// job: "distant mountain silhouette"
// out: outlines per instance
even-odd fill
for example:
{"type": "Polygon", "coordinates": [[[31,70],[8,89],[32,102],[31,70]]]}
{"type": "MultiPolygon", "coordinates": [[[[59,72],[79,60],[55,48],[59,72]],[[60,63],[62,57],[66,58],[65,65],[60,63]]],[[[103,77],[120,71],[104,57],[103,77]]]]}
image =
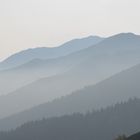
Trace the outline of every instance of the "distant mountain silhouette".
{"type": "MultiPolygon", "coordinates": [[[[140,64],[129,69],[115,75],[95,85],[86,87],[82,89],[72,93],[73,94],[63,97],[59,98],[50,102],[40,105],[28,110],[14,115],[0,120],[0,129],[4,129],[13,128],[20,125],[25,122],[33,120],[37,120],[42,118],[45,117],[45,118],[57,116],[61,116],[67,114],[71,114],[77,112],[85,113],[85,112],[89,110],[90,111],[93,109],[97,109],[104,108],[111,105],[116,103],[119,102],[128,100],[129,98],[138,97],[140,98],[140,93],[139,95],[140,87],[139,85],[140,81],[140,64]]],[[[30,88],[26,89],[18,90],[16,93],[0,98],[0,104],[1,116],[6,113],[13,112],[17,109],[18,111],[23,107],[29,107],[31,103],[32,101],[32,103],[36,101],[37,102],[44,99],[46,94],[45,89],[45,83],[47,82],[42,81],[41,83],[40,80],[35,89],[34,83],[30,88]],[[26,91],[30,91],[30,98],[28,97],[29,93],[26,91]],[[3,109],[3,105],[5,109],[4,111],[3,109]],[[24,94],[21,93],[24,91],[24,94]],[[41,88],[44,87],[44,89],[41,88]],[[31,87],[33,86],[34,88],[31,87]],[[11,104],[8,103],[10,102],[11,104]],[[25,104],[26,101],[26,106],[25,104]]],[[[67,92],[67,86],[65,89],[61,90],[67,92]]],[[[46,85],[49,86],[49,81],[46,85]]],[[[56,90],[59,88],[53,87],[57,89],[53,89],[56,90]]],[[[63,84],[65,82],[59,82],[63,84]]],[[[56,91],[56,95],[58,92],[60,91],[56,91]]]]}
{"type": "Polygon", "coordinates": [[[44,77],[49,77],[66,71],[73,67],[82,61],[85,58],[76,57],[76,60],[74,60],[73,55],[71,57],[72,52],[75,53],[79,50],[82,50],[94,45],[100,42],[104,39],[96,36],[91,36],[86,38],[80,39],[76,39],[66,43],[59,47],[53,48],[39,48],[26,50],[13,55],[0,64],[0,67],[4,65],[8,66],[9,69],[1,71],[0,72],[0,95],[2,94],[6,94],[14,91],[24,86],[33,82],[34,81],[44,77]],[[55,55],[60,56],[62,56],[58,58],[55,58],[55,55]],[[66,56],[66,54],[68,54],[71,56],[66,56]],[[49,58],[53,58],[54,59],[49,59],[49,58]]]}
{"type": "Polygon", "coordinates": [[[98,43],[105,39],[97,36],[90,36],[85,38],[79,39],[75,39],[65,43],[62,45],[58,47],[50,48],[45,47],[39,48],[30,49],[22,51],[12,55],[2,62],[0,64],[0,70],[2,70],[12,68],[26,63],[33,60],[34,59],[49,59],[56,58],[67,55],[85,48],[89,47],[98,43]]]}
{"type": "MultiPolygon", "coordinates": [[[[132,99],[125,103],[116,104],[115,106],[114,106],[103,109],[99,111],[93,111],[92,113],[88,113],[85,115],[79,114],[77,113],[69,116],[67,115],[60,117],[51,118],[46,120],[44,119],[40,121],[30,122],[23,125],[15,130],[14,130],[7,132],[1,132],[0,135],[0,139],[3,140],[47,140],[45,139],[52,140],[92,140],[114,140],[117,136],[122,134],[122,132],[126,135],[130,135],[137,132],[140,128],[140,100],[138,99],[132,99]]],[[[139,140],[137,139],[133,139],[134,137],[133,138],[128,140],[139,140]]]]}
{"type": "MultiPolygon", "coordinates": [[[[11,93],[5,96],[0,96],[0,117],[2,118],[13,114],[30,108],[54,99],[58,97],[64,96],[69,94],[74,91],[84,87],[85,86],[92,85],[105,79],[115,74],[136,64],[140,62],[140,36],[135,35],[130,33],[126,34],[121,34],[110,37],[106,39],[100,43],[96,45],[64,57],[59,59],[55,64],[56,67],[57,63],[59,68],[60,62],[66,62],[60,64],[68,64],[69,61],[69,66],[74,63],[75,65],[69,70],[61,74],[50,77],[45,78],[38,80],[11,93]],[[5,109],[2,109],[4,105],[5,109]]],[[[107,90],[112,89],[109,83],[106,89],[106,94],[109,95],[105,97],[103,102],[100,103],[96,101],[94,105],[95,109],[97,106],[101,107],[108,104],[113,103],[113,101],[122,99],[128,96],[124,94],[129,94],[128,97],[132,95],[130,91],[123,94],[120,92],[121,96],[117,96],[118,93],[116,93],[117,90],[109,92],[107,90]]],[[[103,92],[102,88],[98,91],[99,94],[94,93],[94,99],[100,99],[99,96],[103,92]]],[[[135,74],[140,70],[134,71],[134,75],[138,81],[139,79],[139,73],[135,74]]],[[[10,83],[14,84],[16,77],[12,77],[10,83]]],[[[134,95],[140,95],[136,92],[134,95]]],[[[120,83],[124,80],[121,78],[120,83]]],[[[23,74],[23,78],[27,76],[23,74]]]]}

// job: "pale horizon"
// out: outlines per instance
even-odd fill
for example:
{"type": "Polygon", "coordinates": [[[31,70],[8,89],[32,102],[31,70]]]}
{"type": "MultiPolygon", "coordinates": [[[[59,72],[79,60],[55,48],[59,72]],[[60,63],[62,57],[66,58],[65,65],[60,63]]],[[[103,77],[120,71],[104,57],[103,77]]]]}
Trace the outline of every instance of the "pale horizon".
{"type": "Polygon", "coordinates": [[[140,4],[140,0],[81,0],[70,0],[72,1],[62,0],[57,1],[55,0],[26,0],[22,1],[14,0],[12,1],[8,0],[0,1],[0,16],[1,20],[0,27],[0,38],[1,36],[0,45],[1,49],[0,54],[0,62],[6,58],[14,53],[30,48],[43,47],[55,47],[60,45],[70,40],[77,38],[81,38],[86,37],[91,35],[95,35],[103,37],[106,37],[123,32],[131,32],[136,34],[140,34],[140,30],[139,28],[140,22],[139,17],[140,10],[139,8],[140,4]]]}

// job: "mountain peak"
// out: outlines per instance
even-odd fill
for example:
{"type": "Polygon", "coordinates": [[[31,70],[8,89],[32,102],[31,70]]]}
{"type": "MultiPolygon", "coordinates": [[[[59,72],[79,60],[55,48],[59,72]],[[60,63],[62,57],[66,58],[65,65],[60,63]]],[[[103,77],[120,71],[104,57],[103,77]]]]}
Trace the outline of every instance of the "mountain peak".
{"type": "Polygon", "coordinates": [[[115,44],[116,46],[120,46],[121,44],[121,46],[125,44],[127,46],[133,46],[134,44],[138,46],[140,45],[140,35],[137,35],[133,33],[128,32],[130,33],[121,33],[114,35],[110,37],[109,37],[100,43],[103,44],[110,45],[115,44]]]}
{"type": "Polygon", "coordinates": [[[91,35],[85,38],[93,38],[91,39],[96,38],[104,38],[99,36],[93,35],[91,35]]]}
{"type": "Polygon", "coordinates": [[[140,37],[140,36],[130,32],[126,33],[120,33],[116,35],[109,37],[112,38],[129,38],[140,37]]]}

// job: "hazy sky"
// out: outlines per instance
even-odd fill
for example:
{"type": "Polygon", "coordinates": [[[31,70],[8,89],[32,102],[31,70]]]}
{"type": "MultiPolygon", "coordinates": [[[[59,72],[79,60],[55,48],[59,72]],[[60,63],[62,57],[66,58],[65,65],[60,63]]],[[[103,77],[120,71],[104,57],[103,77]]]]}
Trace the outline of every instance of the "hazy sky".
{"type": "Polygon", "coordinates": [[[28,48],[44,46],[50,47],[57,46],[62,43],[66,41],[70,40],[74,38],[79,38],[91,35],[107,36],[121,32],[133,32],[140,35],[140,0],[0,0],[0,60],[15,52],[28,48]]]}

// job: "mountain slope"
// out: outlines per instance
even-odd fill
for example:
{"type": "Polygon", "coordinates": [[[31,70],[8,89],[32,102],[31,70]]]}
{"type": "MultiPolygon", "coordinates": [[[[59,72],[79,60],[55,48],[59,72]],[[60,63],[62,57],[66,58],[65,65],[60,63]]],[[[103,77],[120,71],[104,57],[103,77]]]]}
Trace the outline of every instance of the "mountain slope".
{"type": "Polygon", "coordinates": [[[82,140],[89,140],[93,139],[100,140],[112,140],[116,138],[117,136],[122,134],[122,132],[127,135],[130,135],[137,132],[140,128],[140,108],[139,110],[140,104],[140,100],[138,99],[133,99],[135,100],[130,100],[126,103],[117,104],[113,107],[109,107],[103,110],[90,113],[86,114],[87,115],[78,114],[74,114],[70,116],[66,115],[66,116],[52,118],[45,120],[27,123],[23,125],[15,130],[13,130],[10,132],[1,132],[0,135],[0,139],[3,140],[35,140],[44,140],[48,139],[53,140],[77,140],[75,139],[82,140]]]}
{"type": "MultiPolygon", "coordinates": [[[[120,101],[125,101],[129,99],[129,98],[138,97],[140,98],[140,93],[139,95],[140,87],[139,85],[140,81],[140,64],[138,65],[133,67],[120,73],[113,76],[95,85],[87,87],[77,91],[70,95],[66,96],[45,104],[43,104],[28,110],[14,115],[0,120],[0,129],[3,129],[14,128],[19,125],[23,123],[28,121],[42,119],[40,118],[46,117],[61,116],[67,114],[71,114],[75,112],[81,112],[83,113],[89,110],[95,109],[99,109],[116,103],[120,101]]],[[[29,99],[27,100],[22,94],[18,97],[19,96],[7,97],[6,98],[7,101],[9,97],[9,102],[13,102],[14,104],[15,98],[19,99],[15,102],[19,102],[18,106],[19,111],[21,106],[24,106],[24,101],[22,104],[22,99],[26,99],[26,105],[30,104],[30,100],[29,99]]],[[[2,105],[8,110],[8,114],[10,109],[14,110],[15,106],[12,107],[10,103],[10,105],[5,102],[1,105],[1,111],[2,109],[2,105]]],[[[42,94],[38,94],[34,95],[34,91],[31,97],[37,98],[36,99],[36,101],[40,100],[40,96],[42,95],[43,100],[45,96],[45,88],[44,91],[44,95],[42,94]]],[[[40,93],[42,89],[40,90],[39,86],[35,85],[37,86],[35,90],[40,93]]],[[[57,91],[59,87],[55,87],[56,92],[54,92],[56,94],[58,94],[58,91],[57,91]]],[[[67,92],[68,87],[60,91],[64,91],[67,92]]],[[[0,104],[5,100],[1,98],[0,103],[0,104]]],[[[31,87],[29,91],[31,91],[33,87],[31,87]]],[[[71,90],[71,88],[69,85],[69,90],[71,90]]],[[[44,83],[40,83],[40,87],[42,84],[44,83]]],[[[64,83],[62,82],[61,82],[58,80],[60,83],[64,83]]],[[[5,109],[3,113],[7,112],[5,111],[5,109]]],[[[47,85],[49,85],[50,86],[48,82],[47,85]]],[[[51,94],[53,94],[53,93],[52,91],[51,94]]],[[[27,89],[25,92],[26,93],[27,89]]]]}
{"type": "Polygon", "coordinates": [[[88,36],[90,37],[79,39],[75,39],[64,44],[58,47],[50,48],[43,47],[41,48],[30,49],[19,52],[7,58],[7,59],[0,63],[0,70],[12,68],[23,64],[28,62],[34,59],[49,59],[56,58],[67,55],[80,50],[84,49],[88,47],[96,44],[102,41],[103,39],[103,38],[96,36],[88,36]]]}
{"type": "MultiPolygon", "coordinates": [[[[3,95],[14,91],[20,88],[33,82],[34,81],[44,77],[49,77],[66,71],[73,67],[82,61],[85,57],[81,58],[79,57],[75,54],[78,50],[82,50],[97,43],[98,43],[104,39],[99,37],[93,36],[85,38],[81,39],[76,39],[66,43],[59,47],[53,48],[39,48],[26,50],[22,52],[16,54],[10,57],[2,63],[3,66],[3,64],[7,66],[8,66],[9,69],[1,71],[0,72],[0,95],[3,95]],[[56,58],[55,59],[55,55],[61,56],[62,57],[56,58]],[[69,54],[68,56],[64,56],[62,55],[67,55],[65,54],[69,54]],[[73,52],[76,57],[73,57],[73,52]],[[49,58],[53,58],[54,59],[49,59],[49,58]],[[14,67],[15,68],[10,68],[10,67],[14,67]],[[43,59],[45,60],[40,60],[43,59]]],[[[0,66],[1,67],[1,63],[0,66]]]]}
{"type": "MultiPolygon", "coordinates": [[[[30,108],[37,105],[45,102],[50,101],[58,97],[67,95],[76,90],[88,85],[92,85],[105,79],[111,76],[140,62],[140,37],[133,34],[120,34],[106,39],[97,45],[75,53],[63,58],[63,60],[68,60],[74,62],[81,62],[75,66],[70,70],[66,72],[52,77],[46,78],[41,79],[28,85],[23,87],[8,95],[0,97],[0,117],[2,118],[13,114],[30,108]],[[3,110],[3,105],[7,109],[3,110]],[[26,105],[25,103],[26,100],[26,105]]],[[[108,103],[113,102],[114,97],[117,93],[113,93],[114,96],[109,95],[113,99],[108,102],[108,97],[104,99],[105,101],[100,104],[96,102],[95,107],[105,105],[108,103]]],[[[100,93],[98,90],[99,94],[95,94],[94,98],[98,99],[100,94],[104,91],[102,89],[100,93]]],[[[107,92],[106,90],[106,94],[111,94],[112,92],[107,92]]],[[[137,78],[140,78],[136,75],[133,75],[137,78]]],[[[121,99],[119,95],[117,99],[121,99]]],[[[108,85],[110,86],[110,82],[108,85]]],[[[109,89],[111,88],[106,88],[109,89]]]]}
{"type": "Polygon", "coordinates": [[[126,140],[140,140],[140,132],[135,134],[134,134],[128,137],[126,140]]]}

